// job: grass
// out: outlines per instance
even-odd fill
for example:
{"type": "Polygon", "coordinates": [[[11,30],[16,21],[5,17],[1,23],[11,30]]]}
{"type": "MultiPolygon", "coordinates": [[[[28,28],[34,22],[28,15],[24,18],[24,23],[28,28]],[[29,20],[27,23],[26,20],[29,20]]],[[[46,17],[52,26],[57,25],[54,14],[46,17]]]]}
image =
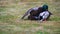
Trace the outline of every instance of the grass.
{"type": "MultiPolygon", "coordinates": [[[[47,0],[44,1],[44,0],[42,1],[42,4],[40,0],[35,3],[32,2],[30,1],[30,2],[19,2],[20,0],[16,1],[17,3],[13,3],[13,2],[11,2],[12,4],[7,4],[7,6],[2,6],[2,7],[0,7],[0,34],[60,34],[60,13],[59,13],[60,10],[59,9],[58,7],[60,7],[59,4],[55,4],[56,2],[53,2],[53,1],[50,2],[50,1],[47,0]],[[33,7],[39,6],[38,7],[44,4],[47,4],[49,6],[49,11],[51,11],[53,14],[48,21],[39,22],[39,21],[22,20],[21,18],[25,12],[29,9],[33,7]],[[51,2],[52,2],[52,3],[51,2]],[[53,4],[54,3],[54,4],[53,4]]],[[[33,0],[32,1],[33,1],[33,0]]]]}

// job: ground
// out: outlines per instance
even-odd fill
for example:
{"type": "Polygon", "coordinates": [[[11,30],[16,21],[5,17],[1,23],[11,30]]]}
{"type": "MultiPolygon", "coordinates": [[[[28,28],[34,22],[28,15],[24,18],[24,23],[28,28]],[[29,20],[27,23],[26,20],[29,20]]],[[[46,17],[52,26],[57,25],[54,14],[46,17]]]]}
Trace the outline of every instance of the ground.
{"type": "Polygon", "coordinates": [[[36,0],[33,2],[33,0],[32,1],[29,0],[29,1],[22,1],[21,2],[18,0],[16,1],[14,0],[12,1],[12,0],[7,1],[7,0],[3,1],[2,0],[0,1],[0,34],[60,34],[60,3],[59,3],[59,0],[57,1],[50,0],[48,1],[48,0],[42,0],[41,1],[39,0],[37,1],[36,0]],[[43,21],[43,22],[40,22],[40,21],[31,21],[31,20],[24,20],[20,18],[24,15],[25,12],[29,9],[34,7],[39,7],[39,6],[42,6],[43,4],[47,4],[49,6],[49,11],[53,13],[53,14],[48,21],[43,21]],[[30,2],[29,2],[30,1],[30,2]]]}

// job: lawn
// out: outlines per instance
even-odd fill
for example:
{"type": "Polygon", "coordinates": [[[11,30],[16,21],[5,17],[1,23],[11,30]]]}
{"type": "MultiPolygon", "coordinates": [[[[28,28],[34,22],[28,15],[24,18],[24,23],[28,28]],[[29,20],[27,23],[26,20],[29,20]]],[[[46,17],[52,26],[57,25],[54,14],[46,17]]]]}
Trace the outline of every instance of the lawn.
{"type": "Polygon", "coordinates": [[[50,1],[46,0],[43,0],[39,1],[41,0],[36,1],[36,0],[33,2],[33,0],[32,1],[30,0],[26,1],[28,0],[24,1],[20,0],[14,1],[16,0],[11,1],[13,0],[9,1],[10,0],[6,1],[8,0],[3,1],[1,0],[0,3],[0,34],[60,34],[60,7],[59,0],[56,2],[57,1],[48,0],[50,1]],[[21,18],[27,10],[34,7],[38,7],[44,5],[42,4],[47,4],[49,7],[49,11],[53,13],[53,14],[48,21],[42,21],[44,22],[37,21],[25,20],[21,19],[21,18]],[[29,3],[29,1],[30,1],[30,2],[29,3]],[[3,3],[4,2],[6,3],[3,3]]]}

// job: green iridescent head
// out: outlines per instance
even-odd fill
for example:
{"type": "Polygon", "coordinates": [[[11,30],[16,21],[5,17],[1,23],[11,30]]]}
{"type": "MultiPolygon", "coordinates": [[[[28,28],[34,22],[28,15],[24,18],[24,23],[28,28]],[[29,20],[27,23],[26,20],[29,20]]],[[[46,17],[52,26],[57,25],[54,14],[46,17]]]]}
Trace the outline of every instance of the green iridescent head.
{"type": "Polygon", "coordinates": [[[45,4],[42,6],[43,10],[43,11],[48,10],[48,5],[45,4]]]}

